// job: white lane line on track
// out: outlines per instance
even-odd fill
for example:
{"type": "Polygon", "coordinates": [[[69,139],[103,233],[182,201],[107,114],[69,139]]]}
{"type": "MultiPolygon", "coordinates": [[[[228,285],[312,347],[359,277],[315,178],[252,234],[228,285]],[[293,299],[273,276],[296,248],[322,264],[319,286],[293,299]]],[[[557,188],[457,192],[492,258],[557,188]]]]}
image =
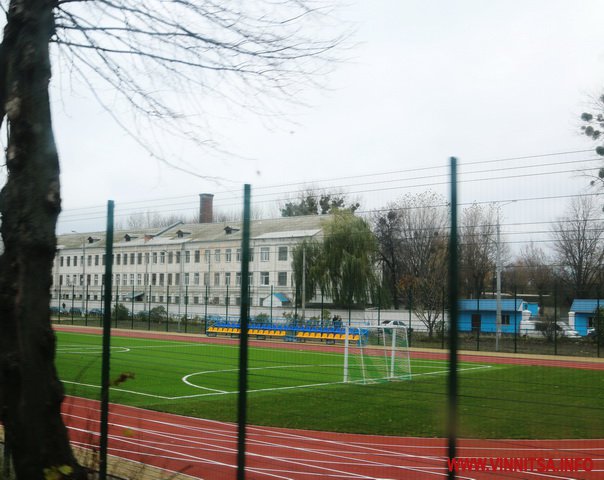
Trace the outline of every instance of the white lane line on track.
{"type": "MultiPolygon", "coordinates": [[[[344,474],[349,478],[366,479],[375,479],[375,476],[367,476],[363,474],[358,474],[349,472],[345,472],[332,468],[313,466],[321,470],[323,474],[344,474]]],[[[394,468],[415,471],[415,467],[404,467],[396,466],[379,462],[369,462],[372,467],[394,468]]],[[[291,446],[287,448],[290,450],[314,454],[312,449],[297,448],[291,446]]],[[[342,458],[339,452],[334,452],[328,455],[336,457],[332,463],[341,464],[342,458]]],[[[274,459],[274,456],[258,454],[249,452],[250,457],[251,456],[267,459],[274,459]]],[[[259,442],[262,446],[275,447],[283,447],[283,445],[269,442],[259,442]]],[[[298,466],[303,465],[306,460],[302,461],[301,459],[296,458],[288,462],[298,466]]],[[[154,433],[152,433],[162,437],[165,436],[172,438],[169,434],[163,433],[154,433]]],[[[438,472],[423,472],[433,475],[443,476],[438,472]]],[[[231,453],[237,452],[233,447],[226,450],[231,453]]],[[[134,426],[128,426],[125,428],[138,429],[134,426]]],[[[459,476],[460,479],[468,479],[471,477],[465,477],[459,476]]],[[[157,422],[156,421],[145,419],[147,421],[157,422]]],[[[188,454],[182,454],[188,458],[188,454]]],[[[130,440],[124,440],[122,441],[130,442],[130,440]]],[[[312,465],[305,465],[308,467],[312,467],[312,465]]],[[[213,444],[206,445],[211,447],[213,444]]],[[[221,448],[224,452],[225,447],[221,448]]],[[[158,422],[162,424],[167,422],[158,422]]],[[[111,424],[115,426],[119,424],[111,424]]],[[[290,477],[283,477],[289,479],[290,477]]],[[[257,473],[263,473],[259,471],[257,473]]]]}

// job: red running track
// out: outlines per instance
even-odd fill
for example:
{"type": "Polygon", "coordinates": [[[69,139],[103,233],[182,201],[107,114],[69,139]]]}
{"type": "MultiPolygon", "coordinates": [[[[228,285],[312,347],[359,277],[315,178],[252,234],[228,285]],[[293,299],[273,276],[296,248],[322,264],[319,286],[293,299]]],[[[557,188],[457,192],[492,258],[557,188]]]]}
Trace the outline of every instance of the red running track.
{"type": "MultiPolygon", "coordinates": [[[[446,440],[440,439],[377,436],[296,430],[268,427],[248,426],[247,438],[246,478],[250,480],[290,479],[295,480],[432,479],[447,478],[446,440]]],[[[113,404],[110,408],[109,454],[151,465],[173,472],[180,472],[195,478],[211,480],[236,479],[237,428],[235,424],[187,417],[113,404]]],[[[593,471],[576,473],[526,472],[472,472],[458,473],[458,479],[545,479],[566,480],[579,479],[592,480],[604,478],[604,439],[586,440],[552,440],[538,441],[516,440],[459,440],[458,455],[462,457],[589,458],[593,460],[593,471]]],[[[63,412],[73,443],[86,448],[94,448],[98,445],[99,417],[99,402],[75,397],[68,397],[64,403],[63,412]]]]}

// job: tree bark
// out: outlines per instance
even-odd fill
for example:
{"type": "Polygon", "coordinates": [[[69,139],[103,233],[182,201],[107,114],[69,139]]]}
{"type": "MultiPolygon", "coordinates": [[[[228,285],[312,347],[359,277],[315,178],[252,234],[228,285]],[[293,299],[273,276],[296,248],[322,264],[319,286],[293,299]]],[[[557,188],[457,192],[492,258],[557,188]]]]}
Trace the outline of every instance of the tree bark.
{"type": "Polygon", "coordinates": [[[48,89],[50,77],[49,41],[54,32],[53,9],[57,1],[45,0],[11,0],[2,45],[0,86],[9,134],[6,156],[8,179],[0,194],[1,232],[5,250],[0,259],[0,419],[5,428],[6,438],[10,444],[17,478],[31,480],[49,478],[53,474],[62,478],[85,478],[85,473],[74,458],[60,412],[63,390],[54,365],[55,337],[51,327],[49,308],[52,264],[56,248],[55,226],[60,209],[59,163],[52,130],[48,89]]]}

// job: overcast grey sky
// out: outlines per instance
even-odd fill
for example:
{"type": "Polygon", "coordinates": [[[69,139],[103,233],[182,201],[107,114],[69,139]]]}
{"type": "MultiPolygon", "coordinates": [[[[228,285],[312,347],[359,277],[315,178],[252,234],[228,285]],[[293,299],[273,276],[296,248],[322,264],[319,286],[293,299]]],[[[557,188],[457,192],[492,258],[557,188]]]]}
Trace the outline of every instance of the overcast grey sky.
{"type": "MultiPolygon", "coordinates": [[[[300,182],[319,184],[325,179],[360,176],[357,180],[339,180],[334,183],[343,186],[359,183],[368,175],[419,168],[444,166],[453,154],[464,162],[589,149],[592,144],[579,134],[578,115],[587,108],[589,95],[599,94],[604,85],[604,3],[600,0],[433,0],[351,0],[340,11],[344,20],[355,25],[354,48],[344,54],[351,59],[341,63],[326,81],[328,88],[308,94],[311,106],[280,105],[284,115],[269,125],[248,112],[235,112],[231,117],[210,119],[214,136],[222,141],[224,148],[238,155],[217,157],[207,151],[190,149],[166,137],[166,147],[200,174],[224,178],[216,183],[173,170],[151,158],[111,120],[85,90],[73,91],[62,77],[66,73],[55,69],[53,83],[55,133],[61,158],[64,215],[59,231],[104,228],[104,219],[85,222],[82,216],[67,216],[80,206],[103,205],[112,198],[118,206],[131,202],[213,192],[217,202],[242,189],[242,183],[251,183],[254,192],[262,192],[262,187],[300,182]]],[[[559,175],[546,182],[513,183],[517,189],[544,188],[544,192],[576,192],[585,185],[585,179],[569,174],[559,175]]],[[[496,189],[488,181],[463,185],[463,201],[504,200],[511,194],[499,183],[496,189]]],[[[378,208],[402,193],[399,189],[351,187],[369,208],[378,208]]],[[[590,158],[589,154],[579,154],[577,160],[590,158]]],[[[444,193],[446,187],[433,188],[444,193]]]]}

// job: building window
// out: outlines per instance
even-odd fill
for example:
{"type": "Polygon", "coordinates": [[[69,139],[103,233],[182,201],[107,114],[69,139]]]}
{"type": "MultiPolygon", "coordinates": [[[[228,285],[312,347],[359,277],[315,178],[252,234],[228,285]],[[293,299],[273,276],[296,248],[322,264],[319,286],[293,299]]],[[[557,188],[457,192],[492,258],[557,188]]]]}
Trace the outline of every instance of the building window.
{"type": "Polygon", "coordinates": [[[128,285],[127,284],[127,274],[124,274],[122,280],[124,286],[128,285]]]}
{"type": "Polygon", "coordinates": [[[195,304],[199,304],[199,296],[194,296],[193,299],[193,303],[195,304]]]}
{"type": "Polygon", "coordinates": [[[168,263],[171,264],[173,263],[173,259],[174,255],[172,251],[171,250],[168,254],[168,263]]]}
{"type": "Polygon", "coordinates": [[[184,276],[184,285],[189,285],[190,274],[189,273],[185,273],[184,276]]]}
{"type": "Polygon", "coordinates": [[[95,255],[95,259],[94,262],[95,266],[98,266],[99,264],[99,255],[95,255]]]}
{"type": "Polygon", "coordinates": [[[501,319],[501,324],[504,325],[510,325],[510,315],[508,314],[502,314],[501,319]]]}
{"type": "Polygon", "coordinates": [[[250,259],[249,257],[250,262],[254,261],[254,249],[252,248],[250,248],[249,253],[250,259]]]}
{"type": "Polygon", "coordinates": [[[158,257],[157,252],[153,252],[152,254],[153,264],[157,264],[158,262],[158,257]]]}
{"type": "Polygon", "coordinates": [[[278,286],[287,286],[287,272],[278,272],[278,286]]]}
{"type": "Polygon", "coordinates": [[[269,272],[261,272],[260,275],[260,284],[263,285],[269,285],[269,272]]]}
{"type": "Polygon", "coordinates": [[[280,246],[278,249],[278,260],[281,261],[287,261],[288,257],[288,247],[286,246],[280,246]]]}
{"type": "Polygon", "coordinates": [[[88,266],[92,266],[92,255],[88,255],[87,260],[87,264],[88,266]]]}
{"type": "Polygon", "coordinates": [[[220,249],[215,249],[214,255],[215,257],[215,262],[218,263],[220,262],[221,253],[220,249]]]}
{"type": "Polygon", "coordinates": [[[174,275],[175,281],[174,285],[180,285],[180,275],[181,274],[177,273],[174,275]]]}
{"type": "Polygon", "coordinates": [[[220,273],[215,273],[214,276],[214,286],[219,286],[220,284],[220,273]]]}
{"type": "Polygon", "coordinates": [[[70,265],[71,258],[69,255],[66,259],[66,266],[69,267],[70,265]]]}
{"type": "Polygon", "coordinates": [[[94,277],[94,286],[98,286],[98,279],[99,275],[97,274],[95,274],[94,277]]]}
{"type": "Polygon", "coordinates": [[[210,250],[204,250],[204,257],[205,263],[210,263],[210,254],[211,254],[210,250]]]}
{"type": "Polygon", "coordinates": [[[77,265],[77,261],[78,257],[76,256],[74,256],[73,259],[73,266],[76,267],[77,265]]]}
{"type": "Polygon", "coordinates": [[[159,274],[159,285],[162,286],[164,285],[164,274],[159,274]]]}
{"type": "Polygon", "coordinates": [[[192,252],[188,251],[185,251],[185,263],[190,263],[190,259],[191,257],[190,253],[192,252]]]}
{"type": "Polygon", "coordinates": [[[164,296],[163,295],[159,295],[159,303],[163,303],[164,300],[164,296]]]}
{"type": "Polygon", "coordinates": [[[231,262],[232,258],[232,248],[231,250],[230,248],[225,250],[225,262],[231,262]]]}
{"type": "Polygon", "coordinates": [[[157,285],[157,274],[153,273],[151,276],[152,281],[152,285],[154,286],[157,285]]]}
{"type": "Polygon", "coordinates": [[[200,263],[200,250],[195,250],[194,253],[194,259],[195,263],[200,263]]]}
{"type": "Polygon", "coordinates": [[[241,274],[240,272],[236,272],[236,286],[240,286],[241,284],[241,274]]]}
{"type": "Polygon", "coordinates": [[[169,285],[173,285],[172,280],[173,277],[171,273],[167,274],[167,284],[169,285]]]}
{"type": "Polygon", "coordinates": [[[130,264],[134,265],[135,263],[135,253],[131,253],[130,256],[130,264]]]}
{"type": "Polygon", "coordinates": [[[199,285],[200,283],[200,274],[198,273],[194,273],[194,285],[199,285]]]}
{"type": "Polygon", "coordinates": [[[230,286],[231,282],[231,274],[230,272],[226,272],[225,275],[225,285],[230,286]]]}
{"type": "Polygon", "coordinates": [[[116,281],[116,285],[119,286],[120,282],[120,274],[116,274],[116,278],[115,276],[116,281]]]}
{"type": "Polygon", "coordinates": [[[142,264],[142,260],[143,256],[142,252],[137,254],[137,264],[140,265],[142,264]]]}
{"type": "MultiPolygon", "coordinates": [[[[135,285],[134,281],[135,283],[135,276],[134,274],[130,274],[130,285],[134,286],[135,285]]],[[[140,273],[139,276],[140,278],[140,273]]],[[[140,282],[139,283],[140,285],[140,282]]]]}
{"type": "Polygon", "coordinates": [[[64,258],[62,255],[60,258],[60,266],[63,267],[64,265],[64,258]]]}
{"type": "Polygon", "coordinates": [[[128,264],[128,254],[124,254],[123,257],[123,264],[126,265],[128,264]]]}
{"type": "Polygon", "coordinates": [[[142,274],[137,274],[137,285],[140,286],[142,285],[142,274]]]}
{"type": "Polygon", "coordinates": [[[237,262],[241,262],[241,250],[242,249],[238,248],[236,250],[236,260],[237,262]]]}
{"type": "Polygon", "coordinates": [[[165,253],[167,253],[163,251],[161,252],[160,253],[160,264],[165,264],[165,255],[166,257],[165,253]]]}
{"type": "Polygon", "coordinates": [[[261,247],[260,254],[260,260],[263,262],[269,261],[270,259],[270,251],[269,247],[261,247]]]}
{"type": "Polygon", "coordinates": [[[210,282],[210,274],[207,272],[205,272],[204,275],[204,284],[205,286],[209,286],[210,282]]]}

